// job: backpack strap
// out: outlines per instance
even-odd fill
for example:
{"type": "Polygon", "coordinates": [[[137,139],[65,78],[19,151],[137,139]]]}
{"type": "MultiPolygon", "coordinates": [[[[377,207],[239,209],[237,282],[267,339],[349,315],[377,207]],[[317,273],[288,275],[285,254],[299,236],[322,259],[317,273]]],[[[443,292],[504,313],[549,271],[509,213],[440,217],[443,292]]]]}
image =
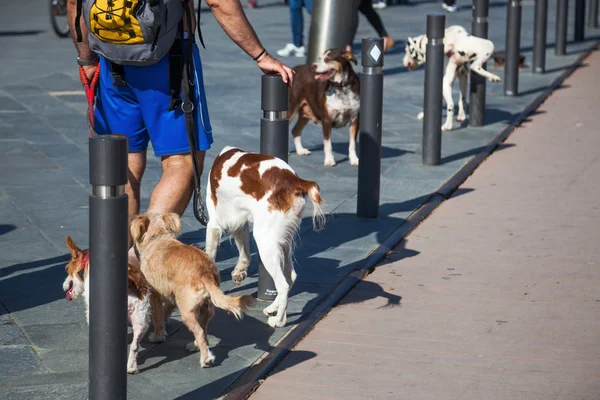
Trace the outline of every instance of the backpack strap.
{"type": "Polygon", "coordinates": [[[80,25],[81,15],[82,17],[83,0],[77,0],[77,4],[76,15],[75,24],[76,36],[77,42],[82,42],[83,38],[82,37],[82,33],[80,25]]]}
{"type": "MultiPolygon", "coordinates": [[[[181,99],[180,94],[183,76],[184,59],[183,58],[183,49],[181,44],[182,38],[177,38],[174,42],[169,52],[168,72],[169,76],[169,85],[171,101],[168,110],[172,111],[176,108],[181,105],[181,99]]],[[[182,32],[182,23],[180,29],[182,32]]]]}
{"type": "Polygon", "coordinates": [[[125,74],[123,65],[117,64],[113,62],[110,62],[111,68],[111,75],[113,79],[113,86],[124,86],[126,83],[125,78],[125,74]]]}

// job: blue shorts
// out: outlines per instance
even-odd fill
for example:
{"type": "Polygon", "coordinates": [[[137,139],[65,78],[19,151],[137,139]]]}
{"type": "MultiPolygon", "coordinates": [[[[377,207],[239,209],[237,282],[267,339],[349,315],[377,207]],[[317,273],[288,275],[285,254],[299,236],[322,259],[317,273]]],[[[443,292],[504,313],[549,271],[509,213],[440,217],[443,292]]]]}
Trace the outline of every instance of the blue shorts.
{"type": "MultiPolygon", "coordinates": [[[[99,134],[123,134],[129,137],[129,152],[138,152],[146,150],[150,140],[156,156],[165,156],[190,152],[190,149],[183,111],[178,107],[172,111],[168,110],[170,102],[168,55],[156,63],[146,66],[124,66],[125,86],[114,86],[110,63],[101,56],[100,63],[101,70],[96,94],[95,131],[99,134]]],[[[213,142],[212,134],[203,82],[201,61],[197,47],[194,43],[194,59],[196,91],[190,94],[193,98],[196,124],[196,140],[197,150],[208,150],[213,142]]]]}

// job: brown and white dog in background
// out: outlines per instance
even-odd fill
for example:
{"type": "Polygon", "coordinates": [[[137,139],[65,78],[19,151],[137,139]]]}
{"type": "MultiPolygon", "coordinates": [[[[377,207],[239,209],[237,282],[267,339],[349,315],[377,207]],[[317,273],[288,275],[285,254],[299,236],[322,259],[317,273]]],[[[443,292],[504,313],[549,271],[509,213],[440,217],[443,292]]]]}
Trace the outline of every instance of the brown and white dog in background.
{"type": "Polygon", "coordinates": [[[214,162],[209,175],[206,198],[209,217],[206,238],[206,253],[215,261],[222,233],[225,231],[233,236],[239,252],[238,262],[232,273],[233,282],[238,285],[246,278],[251,259],[249,244],[249,223],[253,223],[253,233],[263,265],[274,281],[277,292],[276,300],[262,311],[268,317],[268,324],[273,327],[285,326],[288,295],[296,279],[292,258],[294,239],[300,224],[307,197],[311,200],[313,207],[313,227],[318,228],[324,224],[323,204],[318,183],[301,179],[288,164],[278,158],[261,154],[246,152],[240,149],[227,146],[221,152],[214,162]]]}
{"type": "MultiPolygon", "coordinates": [[[[141,270],[155,292],[165,302],[178,307],[181,313],[183,323],[193,333],[195,340],[185,347],[190,351],[200,350],[200,363],[202,367],[210,367],[216,359],[208,348],[207,331],[208,324],[215,313],[215,306],[232,313],[239,320],[254,302],[254,298],[248,295],[236,296],[225,295],[220,288],[220,275],[215,263],[200,249],[194,246],[185,244],[177,240],[176,236],[181,233],[181,223],[179,215],[175,213],[167,214],[140,214],[133,219],[130,224],[131,237],[140,254],[141,270]]],[[[163,301],[153,303],[155,331],[163,331],[162,337],[154,337],[155,341],[164,340],[165,335],[163,322],[165,318],[162,307],[163,301]]]]}
{"type": "Polygon", "coordinates": [[[332,128],[341,128],[349,125],[349,157],[351,165],[358,165],[359,159],[356,153],[356,140],[359,127],[360,95],[360,82],[350,63],[358,63],[353,53],[345,50],[337,49],[330,49],[320,56],[316,63],[299,65],[294,68],[296,74],[295,79],[290,91],[289,108],[289,122],[298,114],[298,120],[292,130],[297,155],[307,155],[311,152],[302,146],[301,139],[302,131],[309,121],[322,125],[324,144],[324,166],[332,166],[336,164],[332,150],[331,135],[332,128]]]}
{"type": "MultiPolygon", "coordinates": [[[[140,343],[150,324],[151,310],[156,299],[148,283],[141,272],[139,267],[129,263],[128,268],[128,317],[131,322],[133,331],[133,338],[131,343],[127,365],[127,373],[138,373],[137,356],[140,343]]],[[[89,325],[89,250],[81,250],[69,236],[66,236],[66,244],[71,254],[71,259],[65,268],[67,277],[63,283],[63,288],[66,293],[66,299],[70,301],[83,295],[86,307],[86,319],[89,325]],[[83,272],[83,277],[79,274],[83,272]]]]}

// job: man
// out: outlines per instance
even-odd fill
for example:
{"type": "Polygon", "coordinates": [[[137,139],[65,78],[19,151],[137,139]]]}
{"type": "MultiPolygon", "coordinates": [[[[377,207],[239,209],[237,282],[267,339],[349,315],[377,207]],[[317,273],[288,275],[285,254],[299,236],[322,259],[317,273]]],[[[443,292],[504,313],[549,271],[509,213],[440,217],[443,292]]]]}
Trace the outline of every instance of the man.
{"type": "MultiPolygon", "coordinates": [[[[168,64],[167,55],[157,62],[150,65],[136,66],[124,65],[126,85],[118,87],[113,86],[110,61],[98,56],[90,50],[88,39],[89,31],[82,17],[79,25],[81,29],[81,41],[77,41],[76,26],[77,0],[68,0],[67,11],[70,29],[78,55],[78,61],[90,82],[100,62],[101,66],[97,96],[97,108],[95,114],[95,129],[98,134],[117,133],[129,136],[129,153],[128,157],[129,179],[125,189],[129,199],[129,220],[140,212],[140,186],[146,165],[147,144],[151,139],[156,156],[161,156],[162,175],[151,195],[147,212],[156,213],[175,212],[182,216],[192,196],[194,184],[194,172],[184,117],[179,109],[168,111],[170,101],[168,64]]],[[[206,0],[207,4],[218,22],[231,39],[254,60],[264,73],[280,73],[283,81],[291,85],[293,78],[293,71],[267,53],[245,15],[239,0],[206,0]]],[[[210,146],[212,138],[198,137],[197,162],[201,175],[206,151],[210,146]]],[[[191,30],[184,21],[183,28],[187,35],[194,35],[196,24],[193,1],[188,2],[192,19],[191,30]]],[[[133,249],[129,253],[130,262],[137,262],[133,249]]]]}

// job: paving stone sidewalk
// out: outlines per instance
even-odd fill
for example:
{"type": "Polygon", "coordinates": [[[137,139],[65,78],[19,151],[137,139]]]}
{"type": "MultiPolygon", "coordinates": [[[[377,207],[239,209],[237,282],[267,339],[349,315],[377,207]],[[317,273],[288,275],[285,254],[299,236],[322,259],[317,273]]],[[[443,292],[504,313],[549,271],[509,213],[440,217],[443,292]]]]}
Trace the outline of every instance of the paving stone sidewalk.
{"type": "MultiPolygon", "coordinates": [[[[84,114],[86,105],[77,76],[73,43],[68,39],[58,39],[50,30],[47,3],[40,0],[3,0],[0,22],[0,195],[0,399],[84,399],[87,379],[87,333],[82,302],[66,302],[61,286],[68,252],[63,242],[68,234],[83,247],[88,246],[88,142],[84,114]]],[[[176,318],[169,324],[170,339],[158,346],[142,341],[141,373],[128,379],[130,399],[211,399],[220,396],[253,363],[322,300],[344,276],[357,267],[417,209],[585,51],[594,46],[598,31],[587,31],[588,41],[570,45],[567,57],[554,58],[552,45],[547,50],[548,73],[539,77],[524,69],[520,76],[520,97],[504,98],[501,84],[488,84],[487,126],[481,128],[459,127],[443,136],[443,165],[436,167],[421,166],[421,143],[422,123],[415,118],[422,106],[423,68],[409,74],[401,64],[406,36],[424,33],[426,13],[441,12],[438,2],[416,1],[407,6],[389,7],[380,13],[387,28],[399,44],[385,55],[385,88],[383,130],[381,216],[373,221],[355,218],[357,170],[347,161],[347,129],[334,131],[333,146],[338,164],[335,168],[324,168],[320,127],[308,126],[303,137],[306,146],[314,152],[310,157],[299,157],[291,151],[288,161],[302,177],[318,180],[328,205],[329,216],[325,231],[312,232],[308,205],[296,256],[298,279],[290,298],[288,325],[282,329],[270,329],[258,306],[241,323],[220,312],[210,327],[211,343],[218,362],[214,368],[199,369],[197,354],[188,354],[182,346],[192,337],[176,318]]],[[[215,145],[207,155],[206,171],[223,145],[236,145],[252,151],[259,151],[260,73],[251,61],[229,40],[208,11],[201,20],[207,47],[202,53],[215,145]]],[[[290,40],[289,11],[274,0],[247,14],[268,51],[273,53],[290,40]]],[[[228,240],[223,241],[218,260],[225,290],[235,293],[256,293],[256,250],[249,277],[242,287],[233,290],[230,276],[237,252],[228,240]]],[[[490,6],[490,37],[500,52],[504,48],[506,2],[493,2],[490,6]]],[[[531,61],[533,2],[523,4],[522,53],[531,61]]],[[[184,217],[183,241],[204,246],[204,232],[189,210],[184,217]]],[[[143,208],[160,175],[159,161],[150,155],[143,183],[143,208]]],[[[470,30],[471,10],[467,8],[447,16],[447,25],[460,24],[470,30]]],[[[554,36],[555,1],[550,1],[548,34],[551,43],[554,36]]],[[[367,22],[362,18],[357,37],[375,35],[367,22]]],[[[573,9],[570,10],[569,38],[573,38],[573,9]]],[[[304,60],[293,58],[286,61],[292,66],[304,60]]]]}
{"type": "Polygon", "coordinates": [[[600,218],[600,187],[594,183],[600,173],[600,139],[597,128],[600,118],[596,112],[600,82],[600,51],[595,51],[581,68],[566,80],[564,89],[555,93],[503,143],[505,150],[493,153],[420,227],[409,235],[310,332],[262,383],[250,400],[292,399],[297,400],[395,400],[399,399],[438,400],[591,400],[600,397],[599,309],[600,249],[597,242],[600,218]]]}

